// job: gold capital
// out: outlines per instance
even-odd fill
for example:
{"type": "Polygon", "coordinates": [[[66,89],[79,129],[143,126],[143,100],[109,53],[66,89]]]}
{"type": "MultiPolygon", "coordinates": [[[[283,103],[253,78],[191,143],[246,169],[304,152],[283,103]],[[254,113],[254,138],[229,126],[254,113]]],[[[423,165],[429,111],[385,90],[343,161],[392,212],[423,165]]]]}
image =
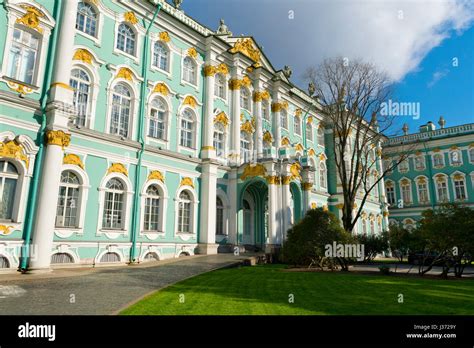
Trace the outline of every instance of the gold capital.
{"type": "Polygon", "coordinates": [[[46,133],[46,141],[47,145],[53,145],[60,146],[64,149],[70,145],[71,135],[60,130],[57,131],[51,130],[46,133]]]}

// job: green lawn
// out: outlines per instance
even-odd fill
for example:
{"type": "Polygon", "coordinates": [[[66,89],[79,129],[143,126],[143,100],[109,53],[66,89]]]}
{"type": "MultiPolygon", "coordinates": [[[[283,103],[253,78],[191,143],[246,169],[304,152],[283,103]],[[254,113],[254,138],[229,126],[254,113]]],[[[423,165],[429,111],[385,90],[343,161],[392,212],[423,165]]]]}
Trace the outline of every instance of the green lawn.
{"type": "Polygon", "coordinates": [[[421,279],[417,277],[403,277],[334,272],[285,272],[283,266],[275,265],[259,266],[217,270],[181,282],[153,294],[125,310],[120,314],[133,315],[354,315],[379,314],[474,314],[474,280],[453,280],[421,279]],[[398,302],[399,293],[403,295],[403,303],[398,302]],[[294,295],[294,303],[289,303],[290,295],[294,295]]]}

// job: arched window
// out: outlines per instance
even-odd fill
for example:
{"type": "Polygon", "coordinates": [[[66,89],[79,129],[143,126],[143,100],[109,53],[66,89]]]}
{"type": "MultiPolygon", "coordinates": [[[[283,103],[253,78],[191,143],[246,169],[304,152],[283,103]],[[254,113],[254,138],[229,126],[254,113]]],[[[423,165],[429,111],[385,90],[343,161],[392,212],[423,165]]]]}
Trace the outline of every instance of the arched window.
{"type": "Polygon", "coordinates": [[[375,235],[375,217],[372,215],[371,214],[369,221],[370,219],[370,231],[371,235],[375,235]]]}
{"type": "Polygon", "coordinates": [[[323,147],[325,146],[324,135],[324,130],[322,128],[318,128],[317,137],[318,145],[323,147]]]}
{"type": "Polygon", "coordinates": [[[438,175],[436,178],[436,188],[438,201],[442,202],[446,202],[449,200],[449,196],[447,182],[446,177],[442,175],[438,175]]]}
{"type": "Polygon", "coordinates": [[[51,264],[69,264],[74,263],[74,259],[73,258],[70,254],[66,253],[56,253],[51,256],[51,264]]]}
{"type": "Polygon", "coordinates": [[[464,175],[459,174],[455,174],[453,177],[453,184],[454,188],[455,200],[462,201],[466,199],[467,197],[466,190],[466,186],[465,179],[464,175]]]}
{"type": "Polygon", "coordinates": [[[13,220],[13,208],[15,204],[16,192],[19,178],[19,174],[17,168],[13,163],[6,161],[0,161],[0,220],[13,220]]]}
{"type": "Polygon", "coordinates": [[[411,193],[411,183],[410,181],[406,179],[402,179],[401,182],[401,193],[402,199],[404,204],[411,204],[412,200],[411,193]]]}
{"type": "Polygon", "coordinates": [[[186,191],[182,191],[179,196],[178,211],[178,233],[192,233],[191,225],[192,211],[192,202],[190,193],[186,191]]]}
{"type": "Polygon", "coordinates": [[[218,98],[226,99],[226,79],[224,75],[222,74],[216,74],[215,77],[215,91],[214,89],[215,96],[220,97],[218,98]]]}
{"type": "Polygon", "coordinates": [[[167,47],[162,43],[157,41],[154,45],[152,64],[155,67],[164,71],[169,71],[169,51],[167,47]]]}
{"type": "Polygon", "coordinates": [[[240,143],[241,151],[241,159],[242,159],[244,163],[249,161],[250,160],[251,150],[251,136],[247,132],[241,131],[240,143]]]}
{"type": "Polygon", "coordinates": [[[125,187],[124,183],[120,180],[116,178],[112,178],[106,183],[105,199],[103,215],[102,226],[105,229],[119,229],[119,230],[124,228],[124,219],[125,215],[124,208],[125,191],[125,187]]]}
{"type": "Polygon", "coordinates": [[[156,185],[150,185],[146,192],[145,206],[144,213],[144,231],[159,231],[160,227],[160,188],[156,185]]]}
{"type": "Polygon", "coordinates": [[[301,135],[301,121],[300,117],[296,116],[294,118],[294,133],[298,135],[301,135]]]}
{"type": "Polygon", "coordinates": [[[131,92],[128,86],[124,84],[120,83],[115,86],[113,90],[112,103],[112,111],[110,127],[110,133],[115,135],[119,135],[124,137],[128,137],[129,131],[129,127],[131,111],[131,92]]]}
{"type": "Polygon", "coordinates": [[[248,89],[244,87],[243,86],[240,90],[240,99],[241,107],[249,111],[251,110],[250,105],[250,93],[248,89]]]}
{"type": "Polygon", "coordinates": [[[80,69],[73,69],[71,73],[70,84],[74,91],[73,100],[73,104],[76,109],[77,115],[74,120],[74,124],[85,127],[88,123],[91,85],[89,76],[84,70],[80,69]]]}
{"type": "Polygon", "coordinates": [[[366,217],[363,217],[362,220],[362,233],[363,235],[367,235],[367,221],[366,217]]]}
{"type": "Polygon", "coordinates": [[[136,35],[132,28],[123,23],[118,26],[118,32],[116,46],[117,49],[126,53],[130,55],[135,55],[136,39],[136,35]]]}
{"type": "Polygon", "coordinates": [[[327,187],[327,172],[325,163],[322,160],[319,165],[319,176],[320,186],[323,190],[324,189],[327,187]]]}
{"type": "Polygon", "coordinates": [[[80,181],[77,175],[71,171],[64,171],[61,175],[61,179],[60,183],[55,226],[61,228],[73,228],[78,227],[79,218],[78,214],[80,202],[79,198],[80,192],[80,181]]]}
{"type": "Polygon", "coordinates": [[[444,165],[444,158],[443,154],[439,153],[435,153],[433,156],[433,166],[437,168],[443,167],[444,165]]]}
{"type": "Polygon", "coordinates": [[[181,122],[180,145],[189,148],[193,148],[194,144],[194,135],[193,137],[194,129],[194,124],[195,124],[193,112],[189,109],[185,109],[182,114],[181,122]]]}
{"type": "Polygon", "coordinates": [[[312,124],[308,122],[306,125],[306,130],[305,128],[306,136],[307,141],[313,141],[313,131],[312,124]]]}
{"type": "Polygon", "coordinates": [[[97,22],[98,18],[97,13],[93,6],[85,2],[81,1],[78,5],[77,15],[76,20],[76,29],[89,35],[93,37],[97,37],[97,22]]]}
{"type": "Polygon", "coordinates": [[[224,233],[224,206],[222,201],[220,197],[216,197],[216,235],[223,235],[224,233]]]}
{"type": "Polygon", "coordinates": [[[101,263],[118,262],[120,262],[120,257],[117,253],[113,252],[107,252],[101,257],[100,262],[101,263]]]}
{"type": "Polygon", "coordinates": [[[151,103],[150,113],[149,118],[149,125],[148,136],[157,139],[164,140],[168,137],[166,136],[167,122],[167,108],[165,103],[162,98],[154,98],[151,103]]]}
{"type": "Polygon", "coordinates": [[[287,129],[288,129],[288,122],[287,111],[285,109],[281,109],[280,112],[280,127],[287,129]]]}
{"type": "MultiPolygon", "coordinates": [[[[261,105],[262,109],[262,115],[265,120],[269,121],[270,119],[270,111],[269,102],[267,100],[263,100],[261,105]]],[[[473,160],[474,162],[474,158],[473,156],[473,160]]]]}
{"type": "Polygon", "coordinates": [[[183,77],[184,81],[188,82],[194,85],[196,84],[196,67],[194,62],[190,57],[186,57],[183,62],[183,77]]]}
{"type": "Polygon", "coordinates": [[[35,33],[21,29],[16,26],[13,30],[13,37],[9,54],[8,59],[7,76],[13,79],[29,84],[34,84],[37,78],[36,73],[38,66],[40,42],[40,37],[35,33]]]}
{"type": "Polygon", "coordinates": [[[220,123],[216,123],[215,125],[213,139],[213,145],[216,150],[216,155],[219,157],[223,157],[225,152],[225,147],[224,126],[220,123]]]}

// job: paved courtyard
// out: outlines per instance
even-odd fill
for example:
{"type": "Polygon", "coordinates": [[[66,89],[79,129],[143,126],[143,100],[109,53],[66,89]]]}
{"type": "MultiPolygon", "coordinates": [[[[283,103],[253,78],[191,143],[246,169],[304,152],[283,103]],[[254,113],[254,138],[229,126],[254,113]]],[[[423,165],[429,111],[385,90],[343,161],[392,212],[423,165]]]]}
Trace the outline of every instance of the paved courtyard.
{"type": "Polygon", "coordinates": [[[246,257],[242,256],[238,257],[231,254],[219,254],[207,256],[196,256],[135,266],[129,266],[106,268],[63,270],[57,270],[49,274],[30,275],[12,274],[0,274],[0,315],[107,315],[114,314],[136,300],[153,291],[193,276],[216,269],[233,265],[242,262],[246,257]]]}

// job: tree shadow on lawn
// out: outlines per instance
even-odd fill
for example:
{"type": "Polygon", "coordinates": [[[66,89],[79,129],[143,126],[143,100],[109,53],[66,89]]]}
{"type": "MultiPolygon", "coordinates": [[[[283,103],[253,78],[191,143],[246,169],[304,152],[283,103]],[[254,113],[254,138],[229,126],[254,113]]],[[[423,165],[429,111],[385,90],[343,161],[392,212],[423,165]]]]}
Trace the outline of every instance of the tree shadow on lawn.
{"type": "Polygon", "coordinates": [[[377,275],[362,275],[355,273],[329,272],[283,272],[284,265],[266,265],[260,266],[218,270],[183,281],[153,294],[142,301],[126,310],[123,314],[182,315],[302,315],[320,314],[339,315],[448,314],[474,314],[474,282],[452,282],[441,280],[405,278],[377,275]],[[185,295],[185,302],[180,304],[179,297],[185,295]],[[400,295],[403,295],[403,302],[399,303],[400,295]]]}

